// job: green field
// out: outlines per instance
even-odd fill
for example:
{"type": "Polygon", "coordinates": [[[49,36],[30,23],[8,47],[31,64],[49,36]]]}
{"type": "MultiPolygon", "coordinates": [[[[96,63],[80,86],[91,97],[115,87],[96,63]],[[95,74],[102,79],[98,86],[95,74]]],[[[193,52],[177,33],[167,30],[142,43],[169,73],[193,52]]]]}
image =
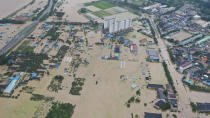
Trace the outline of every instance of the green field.
{"type": "Polygon", "coordinates": [[[112,8],[110,7],[114,7],[116,6],[108,2],[103,1],[99,1],[97,2],[91,2],[83,4],[86,6],[91,6],[91,5],[104,10],[105,9],[112,8]]]}
{"type": "Polygon", "coordinates": [[[94,15],[99,17],[102,18],[105,16],[108,16],[113,15],[111,13],[101,10],[102,11],[98,11],[91,13],[94,14],[94,15]]]}
{"type": "Polygon", "coordinates": [[[137,5],[141,5],[140,6],[144,4],[144,3],[148,1],[149,0],[132,0],[132,3],[137,5]]]}

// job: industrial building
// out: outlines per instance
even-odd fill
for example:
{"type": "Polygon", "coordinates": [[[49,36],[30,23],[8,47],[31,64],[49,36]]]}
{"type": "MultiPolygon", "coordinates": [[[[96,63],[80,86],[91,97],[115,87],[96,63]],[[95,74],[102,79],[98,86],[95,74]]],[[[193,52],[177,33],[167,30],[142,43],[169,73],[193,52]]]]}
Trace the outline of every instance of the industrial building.
{"type": "Polygon", "coordinates": [[[149,56],[149,61],[152,62],[159,62],[160,60],[158,53],[156,50],[147,50],[147,52],[149,56]]]}
{"type": "Polygon", "coordinates": [[[131,16],[129,12],[124,12],[122,13],[110,16],[104,17],[104,30],[105,30],[112,34],[113,33],[115,33],[126,30],[132,27],[132,21],[134,17],[131,16]],[[132,17],[129,17],[130,16],[132,17]]]}
{"type": "Polygon", "coordinates": [[[203,112],[210,112],[210,103],[197,103],[196,102],[198,111],[203,112]]]}
{"type": "Polygon", "coordinates": [[[153,113],[145,112],[144,116],[145,114],[145,118],[162,118],[162,114],[157,113],[153,113]]]}
{"type": "Polygon", "coordinates": [[[11,81],[7,87],[4,91],[3,93],[6,94],[10,94],[14,88],[18,80],[20,79],[21,75],[22,74],[17,74],[15,77],[11,77],[10,80],[11,81]]]}

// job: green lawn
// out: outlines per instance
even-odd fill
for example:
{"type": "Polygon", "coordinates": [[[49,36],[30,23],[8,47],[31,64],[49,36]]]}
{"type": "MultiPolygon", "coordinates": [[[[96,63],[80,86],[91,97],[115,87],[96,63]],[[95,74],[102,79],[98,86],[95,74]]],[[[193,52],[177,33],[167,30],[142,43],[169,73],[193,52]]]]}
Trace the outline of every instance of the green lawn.
{"type": "Polygon", "coordinates": [[[139,6],[143,5],[143,3],[147,2],[147,0],[132,0],[132,3],[137,5],[141,5],[139,6]]]}
{"type": "Polygon", "coordinates": [[[102,11],[98,11],[91,13],[101,18],[103,18],[105,16],[113,15],[111,13],[101,10],[102,11]]]}
{"type": "Polygon", "coordinates": [[[116,6],[108,2],[103,1],[99,1],[97,2],[92,2],[86,3],[83,5],[88,6],[92,6],[90,5],[97,7],[101,9],[107,9],[113,7],[114,7],[116,6]]]}

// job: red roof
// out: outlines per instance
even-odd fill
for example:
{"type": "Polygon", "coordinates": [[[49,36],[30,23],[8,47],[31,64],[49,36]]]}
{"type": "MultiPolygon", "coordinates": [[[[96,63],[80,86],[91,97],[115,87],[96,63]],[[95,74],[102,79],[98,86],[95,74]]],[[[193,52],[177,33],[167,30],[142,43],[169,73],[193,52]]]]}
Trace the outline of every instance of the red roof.
{"type": "Polygon", "coordinates": [[[137,50],[137,45],[135,43],[133,46],[133,50],[137,50]]]}
{"type": "Polygon", "coordinates": [[[206,58],[202,58],[202,60],[206,62],[208,59],[209,58],[204,57],[206,58]]]}
{"type": "Polygon", "coordinates": [[[141,39],[141,41],[148,41],[146,40],[148,39],[145,38],[141,39]]]}

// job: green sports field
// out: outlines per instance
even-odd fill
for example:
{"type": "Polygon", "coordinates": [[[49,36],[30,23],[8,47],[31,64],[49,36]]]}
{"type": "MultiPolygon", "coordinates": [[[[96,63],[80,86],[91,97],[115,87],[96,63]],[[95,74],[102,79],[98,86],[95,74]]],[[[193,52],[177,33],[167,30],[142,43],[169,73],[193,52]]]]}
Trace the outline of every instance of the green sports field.
{"type": "Polygon", "coordinates": [[[91,6],[91,5],[101,9],[103,10],[106,9],[113,7],[114,7],[116,6],[108,2],[102,1],[98,1],[96,2],[91,2],[83,4],[86,6],[91,6]]]}

